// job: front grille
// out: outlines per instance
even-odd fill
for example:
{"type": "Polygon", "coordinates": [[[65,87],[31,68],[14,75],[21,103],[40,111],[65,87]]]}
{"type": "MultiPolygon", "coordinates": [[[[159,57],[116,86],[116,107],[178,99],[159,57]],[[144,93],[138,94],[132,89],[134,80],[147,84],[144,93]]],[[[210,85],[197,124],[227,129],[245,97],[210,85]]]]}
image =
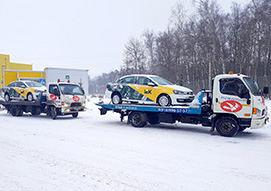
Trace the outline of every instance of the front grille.
{"type": "Polygon", "coordinates": [[[73,103],[72,102],[71,107],[81,107],[81,103],[73,103]]]}

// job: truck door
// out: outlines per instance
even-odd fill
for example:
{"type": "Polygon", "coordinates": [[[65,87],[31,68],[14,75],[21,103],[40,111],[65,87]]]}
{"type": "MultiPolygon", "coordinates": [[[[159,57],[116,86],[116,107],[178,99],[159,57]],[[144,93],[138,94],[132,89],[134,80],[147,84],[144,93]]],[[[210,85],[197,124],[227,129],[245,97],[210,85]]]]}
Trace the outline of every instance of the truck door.
{"type": "Polygon", "coordinates": [[[214,89],[214,99],[213,97],[214,111],[216,113],[232,113],[238,117],[239,118],[251,118],[252,112],[252,100],[248,89],[241,79],[237,78],[222,78],[215,84],[219,85],[214,89]]]}
{"type": "Polygon", "coordinates": [[[47,93],[47,101],[53,105],[57,107],[60,107],[61,106],[60,97],[60,91],[58,85],[54,84],[50,84],[52,85],[49,85],[49,93],[47,93]]]}

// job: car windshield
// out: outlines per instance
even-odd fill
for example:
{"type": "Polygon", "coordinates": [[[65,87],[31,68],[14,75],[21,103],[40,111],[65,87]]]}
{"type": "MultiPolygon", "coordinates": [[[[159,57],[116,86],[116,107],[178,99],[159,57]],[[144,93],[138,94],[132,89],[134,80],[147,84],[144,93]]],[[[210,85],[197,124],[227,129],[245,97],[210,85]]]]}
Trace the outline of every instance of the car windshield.
{"type": "Polygon", "coordinates": [[[30,82],[24,82],[28,85],[26,86],[33,87],[43,87],[43,85],[42,84],[37,82],[32,81],[30,82]]]}
{"type": "Polygon", "coordinates": [[[156,76],[149,77],[152,79],[157,83],[160,85],[172,85],[174,84],[170,82],[163,78],[157,76],[156,76]]]}
{"type": "Polygon", "coordinates": [[[261,96],[261,94],[260,90],[256,81],[254,81],[251,79],[247,77],[244,77],[244,80],[247,85],[249,88],[252,94],[256,96],[261,96]]]}
{"type": "Polygon", "coordinates": [[[70,95],[84,95],[84,92],[80,86],[71,84],[59,84],[61,92],[63,93],[61,94],[70,95]]]}

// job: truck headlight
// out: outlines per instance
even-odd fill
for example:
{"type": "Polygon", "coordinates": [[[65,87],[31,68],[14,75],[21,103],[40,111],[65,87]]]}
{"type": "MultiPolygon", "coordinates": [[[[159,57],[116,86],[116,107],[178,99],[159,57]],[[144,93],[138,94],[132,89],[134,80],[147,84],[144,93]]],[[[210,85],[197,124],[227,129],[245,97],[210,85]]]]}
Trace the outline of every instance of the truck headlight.
{"type": "Polygon", "coordinates": [[[69,104],[65,103],[64,102],[64,107],[69,107],[69,104]]]}
{"type": "Polygon", "coordinates": [[[183,95],[186,94],[182,91],[177,90],[173,90],[174,95],[175,94],[183,95]]]}

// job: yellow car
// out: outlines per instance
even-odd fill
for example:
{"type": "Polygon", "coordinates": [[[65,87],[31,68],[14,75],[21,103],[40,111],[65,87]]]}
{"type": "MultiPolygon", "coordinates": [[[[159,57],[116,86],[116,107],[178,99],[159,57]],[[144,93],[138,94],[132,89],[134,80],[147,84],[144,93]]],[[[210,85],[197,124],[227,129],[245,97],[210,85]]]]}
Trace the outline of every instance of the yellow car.
{"type": "Polygon", "coordinates": [[[161,106],[178,105],[185,105],[189,103],[194,99],[194,95],[192,90],[188,88],[182,86],[176,85],[158,76],[154,75],[128,75],[123,77],[112,83],[108,83],[106,87],[106,96],[111,98],[112,104],[120,104],[124,101],[134,102],[139,103],[151,104],[156,103],[161,106]]]}
{"type": "Polygon", "coordinates": [[[25,100],[29,101],[33,101],[39,99],[40,93],[45,91],[46,89],[46,87],[39,83],[34,81],[14,81],[7,85],[4,89],[4,97],[5,101],[9,101],[13,99],[25,100]]]}

